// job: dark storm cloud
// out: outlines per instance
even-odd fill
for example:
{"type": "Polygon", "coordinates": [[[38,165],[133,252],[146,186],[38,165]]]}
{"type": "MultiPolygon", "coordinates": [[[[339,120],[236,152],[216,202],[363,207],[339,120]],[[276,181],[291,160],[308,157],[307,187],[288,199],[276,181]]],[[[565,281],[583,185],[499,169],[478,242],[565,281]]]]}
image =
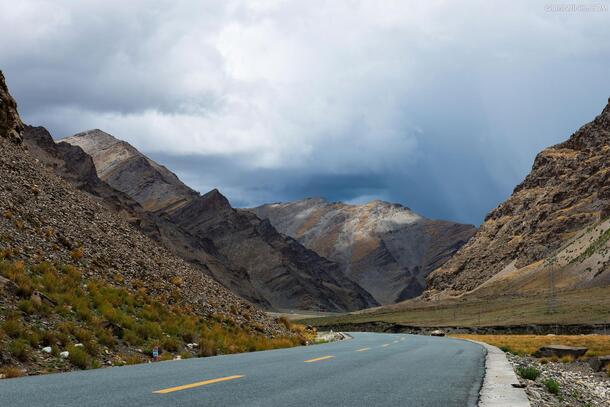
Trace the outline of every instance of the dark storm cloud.
{"type": "Polygon", "coordinates": [[[507,197],[529,170],[536,152],[563,140],[602,110],[608,97],[610,56],[610,13],[548,12],[545,1],[516,1],[509,4],[480,1],[455,2],[251,1],[44,1],[0,2],[0,64],[26,123],[47,126],[57,138],[91,128],[100,128],[128,141],[177,172],[190,185],[203,192],[217,186],[238,207],[321,195],[330,200],[361,202],[377,198],[405,204],[425,216],[479,224],[487,212],[507,197]]]}

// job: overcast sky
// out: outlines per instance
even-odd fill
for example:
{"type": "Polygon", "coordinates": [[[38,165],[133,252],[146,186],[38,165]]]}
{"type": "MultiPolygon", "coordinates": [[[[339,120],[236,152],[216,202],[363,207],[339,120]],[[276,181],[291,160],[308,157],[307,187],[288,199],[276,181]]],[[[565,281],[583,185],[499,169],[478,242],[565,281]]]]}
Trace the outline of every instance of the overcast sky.
{"type": "Polygon", "coordinates": [[[509,196],[515,186],[528,173],[535,154],[543,148],[561,141],[601,111],[610,95],[610,2],[562,3],[547,1],[325,1],[175,1],[67,1],[0,0],[0,64],[26,123],[48,127],[56,139],[97,127],[125,140],[176,172],[186,183],[202,192],[217,187],[238,207],[315,196],[360,203],[377,198],[401,203],[426,216],[479,224],[487,212],[509,196]],[[569,4],[590,5],[586,10],[569,4]]]}

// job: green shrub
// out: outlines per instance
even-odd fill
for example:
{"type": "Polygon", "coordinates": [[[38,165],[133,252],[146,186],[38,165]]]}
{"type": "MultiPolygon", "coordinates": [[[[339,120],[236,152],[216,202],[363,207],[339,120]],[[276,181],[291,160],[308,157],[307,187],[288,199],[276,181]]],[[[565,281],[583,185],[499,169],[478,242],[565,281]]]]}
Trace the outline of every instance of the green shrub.
{"type": "Polygon", "coordinates": [[[127,356],[123,358],[125,362],[125,364],[130,365],[138,364],[140,363],[144,363],[146,360],[143,356],[139,355],[127,355],[127,356]]]}
{"type": "Polygon", "coordinates": [[[46,346],[52,346],[56,345],[58,341],[57,336],[52,332],[53,331],[47,330],[43,332],[41,340],[43,345],[46,346]]]}
{"type": "Polygon", "coordinates": [[[82,369],[87,369],[90,365],[90,357],[86,351],[81,347],[72,346],[68,348],[69,355],[69,359],[72,364],[82,369]]]}
{"type": "Polygon", "coordinates": [[[115,346],[116,342],[111,330],[102,328],[100,328],[96,330],[96,336],[98,340],[99,343],[110,348],[112,348],[115,346]]]}
{"type": "Polygon", "coordinates": [[[21,300],[18,304],[18,308],[23,312],[30,315],[35,313],[36,312],[36,308],[34,304],[31,300],[21,300]]]}
{"type": "Polygon", "coordinates": [[[29,348],[28,344],[25,340],[21,339],[17,339],[9,343],[8,349],[11,354],[17,359],[22,362],[25,362],[29,360],[29,348]]]}
{"type": "Polygon", "coordinates": [[[29,342],[30,346],[34,347],[35,348],[39,346],[41,341],[41,337],[40,333],[34,330],[30,331],[26,331],[24,335],[24,339],[25,339],[29,342]]]}
{"type": "Polygon", "coordinates": [[[529,380],[535,380],[539,377],[540,373],[540,371],[534,367],[530,366],[526,367],[521,367],[517,368],[517,373],[523,378],[529,380]]]}
{"type": "Polygon", "coordinates": [[[162,361],[166,361],[173,360],[174,358],[173,354],[169,352],[164,352],[160,355],[159,360],[162,361]]]}
{"type": "Polygon", "coordinates": [[[176,352],[179,350],[180,344],[176,338],[171,337],[167,337],[162,341],[161,348],[169,352],[176,352]]]}
{"type": "Polygon", "coordinates": [[[146,321],[136,326],[136,331],[142,339],[156,338],[160,338],[162,335],[162,331],[159,325],[154,322],[146,321]]]}
{"type": "Polygon", "coordinates": [[[95,356],[99,354],[99,346],[95,340],[91,340],[83,342],[84,347],[88,354],[92,355],[90,356],[95,356]]]}
{"type": "Polygon", "coordinates": [[[20,321],[16,319],[10,318],[12,319],[8,319],[3,323],[2,328],[5,333],[10,337],[13,338],[18,338],[22,333],[24,329],[24,328],[20,321]]]}
{"type": "Polygon", "coordinates": [[[542,382],[546,389],[551,393],[555,395],[558,395],[560,390],[560,386],[558,382],[553,379],[547,379],[542,382]]]}
{"type": "Polygon", "coordinates": [[[133,346],[138,346],[143,344],[144,342],[139,336],[138,334],[133,331],[127,329],[123,331],[123,334],[122,339],[129,344],[133,346]]]}

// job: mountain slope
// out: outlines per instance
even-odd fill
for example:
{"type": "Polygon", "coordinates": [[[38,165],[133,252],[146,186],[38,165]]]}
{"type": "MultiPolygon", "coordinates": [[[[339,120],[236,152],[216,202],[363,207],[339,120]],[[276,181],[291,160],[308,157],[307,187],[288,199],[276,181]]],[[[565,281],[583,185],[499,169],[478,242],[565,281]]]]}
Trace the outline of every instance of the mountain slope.
{"type": "Polygon", "coordinates": [[[557,288],[589,287],[610,284],[610,223],[608,219],[610,212],[610,102],[599,116],[572,135],[569,140],[544,150],[537,155],[530,173],[521,184],[516,187],[511,197],[488,214],[477,234],[450,260],[430,275],[427,296],[443,296],[456,295],[474,290],[482,292],[489,291],[519,292],[549,288],[551,271],[557,288]]]}
{"type": "Polygon", "coordinates": [[[205,273],[216,278],[233,291],[239,291],[241,297],[265,307],[269,306],[268,302],[255,292],[249,281],[249,276],[241,270],[228,270],[222,260],[218,258],[218,252],[209,239],[196,239],[183,229],[155,214],[147,212],[134,200],[126,194],[113,188],[98,177],[92,158],[79,147],[63,142],[56,143],[47,130],[41,127],[26,126],[23,135],[24,145],[28,147],[30,153],[58,175],[79,189],[88,193],[103,205],[118,213],[131,223],[157,242],[161,243],[173,253],[188,261],[205,273]]]}
{"type": "Polygon", "coordinates": [[[146,210],[188,234],[178,238],[180,244],[174,244],[173,250],[188,260],[193,249],[202,245],[225,266],[224,272],[213,273],[214,277],[242,296],[254,292],[274,309],[307,309],[325,311],[337,311],[354,310],[378,305],[369,293],[344,276],[339,266],[302,247],[299,243],[278,233],[272,226],[248,212],[234,209],[219,191],[214,190],[202,196],[184,185],[174,174],[137,151],[133,146],[99,130],[92,130],[68,138],[63,141],[80,147],[91,156],[101,178],[111,186],[133,198],[146,210]],[[243,274],[247,278],[236,278],[243,274]]]}
{"type": "Polygon", "coordinates": [[[302,244],[323,256],[341,264],[347,275],[372,294],[378,302],[386,305],[419,295],[425,287],[425,279],[429,272],[441,265],[475,233],[473,226],[444,221],[429,220],[400,205],[379,201],[373,201],[364,205],[350,205],[338,202],[332,203],[319,198],[312,198],[299,201],[264,205],[250,210],[263,219],[268,219],[279,231],[299,240],[302,244]]]}
{"type": "Polygon", "coordinates": [[[39,373],[76,367],[87,368],[100,364],[124,363],[126,354],[135,361],[149,360],[138,348],[158,344],[164,352],[197,354],[199,350],[188,351],[185,343],[199,341],[207,346],[202,352],[207,354],[244,349],[243,344],[229,350],[228,345],[236,338],[253,343],[259,340],[271,347],[273,337],[291,335],[284,325],[267,317],[265,313],[241,299],[201,272],[140,232],[117,213],[51,171],[22,145],[24,127],[0,72],[0,185],[0,369],[12,364],[39,373]],[[59,350],[69,349],[70,359],[60,359],[59,350]],[[51,354],[42,350],[42,345],[52,347],[51,354]],[[212,344],[210,329],[217,340],[212,344]],[[217,341],[224,336],[225,344],[217,341]]]}

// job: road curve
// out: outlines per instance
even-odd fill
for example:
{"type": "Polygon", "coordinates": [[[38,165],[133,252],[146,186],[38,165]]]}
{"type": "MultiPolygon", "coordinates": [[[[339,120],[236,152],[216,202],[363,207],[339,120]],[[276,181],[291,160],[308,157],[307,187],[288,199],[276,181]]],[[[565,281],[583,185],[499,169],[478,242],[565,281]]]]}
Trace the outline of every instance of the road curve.
{"type": "Polygon", "coordinates": [[[454,339],[396,334],[352,333],[353,339],[327,344],[270,351],[165,362],[4,380],[0,381],[0,406],[20,407],[51,406],[56,407],[105,406],[135,407],[144,406],[266,406],[408,406],[419,407],[476,406],[479,392],[484,374],[485,352],[480,345],[454,339]]]}

